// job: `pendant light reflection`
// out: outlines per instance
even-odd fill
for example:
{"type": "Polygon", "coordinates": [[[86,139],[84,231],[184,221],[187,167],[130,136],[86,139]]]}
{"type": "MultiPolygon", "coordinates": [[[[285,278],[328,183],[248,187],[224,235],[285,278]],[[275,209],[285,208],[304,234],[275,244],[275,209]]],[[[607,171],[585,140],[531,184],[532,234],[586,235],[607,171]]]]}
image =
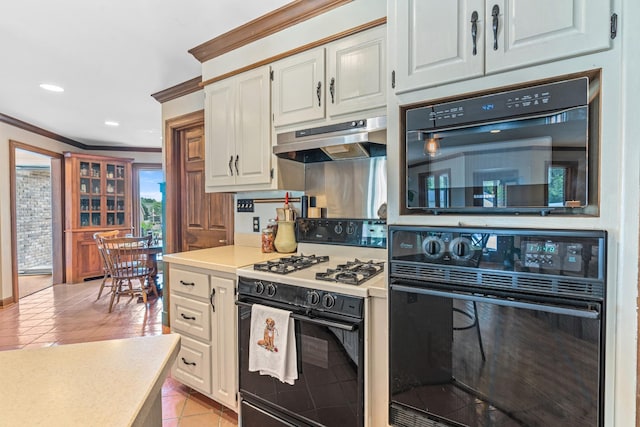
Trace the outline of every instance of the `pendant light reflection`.
{"type": "Polygon", "coordinates": [[[440,146],[439,142],[440,138],[437,138],[429,133],[425,139],[424,149],[423,150],[425,155],[427,155],[431,157],[435,157],[439,154],[440,146]]]}

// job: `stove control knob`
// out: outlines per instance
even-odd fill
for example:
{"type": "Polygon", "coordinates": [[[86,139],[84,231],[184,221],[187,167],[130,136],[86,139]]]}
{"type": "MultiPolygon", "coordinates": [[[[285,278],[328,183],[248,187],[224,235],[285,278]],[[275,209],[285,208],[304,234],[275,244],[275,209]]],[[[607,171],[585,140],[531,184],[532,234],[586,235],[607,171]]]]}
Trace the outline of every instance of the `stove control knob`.
{"type": "Polygon", "coordinates": [[[322,300],[323,306],[326,308],[332,308],[335,304],[335,298],[333,295],[326,293],[328,294],[324,294],[322,300]]]}
{"type": "Polygon", "coordinates": [[[356,226],[353,222],[349,222],[347,226],[347,227],[346,231],[348,235],[354,234],[356,230],[356,226]]]}
{"type": "Polygon", "coordinates": [[[339,235],[340,233],[341,235],[343,231],[343,227],[341,223],[338,223],[334,228],[334,232],[339,235]]]}
{"type": "Polygon", "coordinates": [[[474,254],[471,241],[465,237],[457,237],[452,240],[450,244],[450,253],[453,259],[459,260],[463,260],[470,259],[474,254]]]}
{"type": "Polygon", "coordinates": [[[258,282],[255,282],[255,292],[259,295],[263,294],[265,288],[264,284],[260,281],[256,281],[258,282]]]}
{"type": "Polygon", "coordinates": [[[310,291],[307,296],[307,302],[311,305],[315,306],[316,305],[320,302],[320,296],[317,291],[310,291]]]}
{"type": "Polygon", "coordinates": [[[267,296],[272,297],[276,294],[276,287],[273,283],[269,283],[266,288],[267,296]]]}
{"type": "Polygon", "coordinates": [[[445,248],[444,242],[440,238],[433,236],[429,236],[423,240],[422,245],[423,252],[427,257],[431,259],[435,259],[439,258],[443,255],[445,248]]]}

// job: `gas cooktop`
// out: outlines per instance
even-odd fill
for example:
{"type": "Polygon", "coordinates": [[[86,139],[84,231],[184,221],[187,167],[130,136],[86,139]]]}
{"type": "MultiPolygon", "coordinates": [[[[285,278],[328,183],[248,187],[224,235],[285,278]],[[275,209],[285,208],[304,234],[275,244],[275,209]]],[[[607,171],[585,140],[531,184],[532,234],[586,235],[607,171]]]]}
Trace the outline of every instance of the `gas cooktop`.
{"type": "Polygon", "coordinates": [[[384,261],[376,262],[372,260],[366,261],[361,261],[357,258],[353,261],[349,261],[345,264],[340,264],[333,268],[329,268],[324,272],[320,272],[316,273],[316,279],[321,280],[353,285],[359,285],[372,277],[384,271],[384,261]]]}
{"type": "Polygon", "coordinates": [[[292,272],[304,269],[329,260],[329,256],[320,256],[299,254],[268,261],[265,263],[254,264],[254,270],[277,273],[278,274],[288,274],[292,272]]]}

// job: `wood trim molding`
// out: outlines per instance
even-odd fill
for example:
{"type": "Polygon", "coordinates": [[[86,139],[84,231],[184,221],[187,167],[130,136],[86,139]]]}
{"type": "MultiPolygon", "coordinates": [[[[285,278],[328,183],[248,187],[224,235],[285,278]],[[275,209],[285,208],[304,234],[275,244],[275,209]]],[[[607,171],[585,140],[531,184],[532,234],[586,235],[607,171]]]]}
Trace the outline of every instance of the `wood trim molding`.
{"type": "Polygon", "coordinates": [[[193,48],[188,51],[201,63],[287,28],[350,2],[354,0],[296,0],[282,7],[264,15],[202,44],[193,48]]]}
{"type": "Polygon", "coordinates": [[[251,64],[243,67],[201,82],[200,85],[205,86],[252,69],[267,65],[284,58],[312,49],[340,39],[387,23],[387,18],[383,17],[363,24],[310,43],[251,64]]]}
{"type": "Polygon", "coordinates": [[[65,265],[64,252],[64,235],[63,231],[64,217],[64,193],[61,189],[64,182],[64,168],[62,164],[64,157],[61,153],[58,153],[10,139],[9,141],[10,193],[11,253],[12,297],[0,301],[0,306],[7,303],[17,303],[19,299],[18,266],[18,244],[16,211],[17,207],[16,192],[16,148],[49,157],[51,161],[52,196],[51,200],[52,218],[51,228],[53,241],[53,252],[52,256],[53,270],[52,279],[56,278],[60,279],[59,283],[63,283],[65,279],[64,274],[65,265]],[[57,168],[53,163],[57,161],[57,168]],[[56,187],[58,191],[56,195],[55,191],[56,187]]]}
{"type": "Polygon", "coordinates": [[[31,132],[35,134],[61,142],[83,150],[119,151],[132,152],[161,152],[162,148],[148,147],[116,146],[102,145],[90,145],[82,143],[49,131],[31,124],[4,114],[0,113],[0,122],[31,132]]]}
{"type": "Polygon", "coordinates": [[[179,155],[179,149],[178,132],[182,129],[196,125],[205,122],[204,109],[177,117],[169,119],[165,121],[165,144],[164,149],[165,181],[165,234],[163,238],[165,253],[175,253],[180,246],[180,238],[178,231],[182,213],[178,196],[180,191],[176,186],[179,181],[181,162],[179,155]]]}
{"type": "Polygon", "coordinates": [[[163,103],[201,90],[201,84],[202,79],[201,75],[189,80],[174,86],[161,91],[155,93],[151,95],[157,102],[163,103]]]}

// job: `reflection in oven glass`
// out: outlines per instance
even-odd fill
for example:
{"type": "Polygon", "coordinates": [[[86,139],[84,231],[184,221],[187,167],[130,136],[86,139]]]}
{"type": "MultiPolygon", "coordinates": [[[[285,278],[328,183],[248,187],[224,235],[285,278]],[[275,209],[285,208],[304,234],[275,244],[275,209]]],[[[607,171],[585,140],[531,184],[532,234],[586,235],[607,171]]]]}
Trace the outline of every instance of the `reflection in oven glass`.
{"type": "Polygon", "coordinates": [[[363,343],[363,336],[360,332],[362,328],[351,331],[319,325],[296,319],[295,324],[299,377],[292,386],[269,376],[248,371],[248,346],[250,330],[251,308],[241,307],[240,312],[240,388],[243,399],[251,400],[255,404],[262,403],[293,416],[299,416],[328,427],[363,426],[363,390],[361,386],[364,373],[360,359],[363,343]]]}
{"type": "Polygon", "coordinates": [[[392,392],[394,400],[414,408],[421,408],[443,419],[470,426],[545,426],[566,425],[585,426],[598,424],[599,322],[595,320],[533,310],[526,310],[487,303],[417,295],[417,300],[398,298],[410,303],[395,307],[407,314],[407,323],[403,323],[404,333],[394,329],[390,333],[405,336],[392,345],[405,347],[406,353],[394,365],[395,372],[392,392]],[[425,319],[416,313],[428,310],[431,314],[428,327],[411,326],[412,320],[425,319]],[[427,361],[421,368],[403,369],[409,359],[427,361]]]}

